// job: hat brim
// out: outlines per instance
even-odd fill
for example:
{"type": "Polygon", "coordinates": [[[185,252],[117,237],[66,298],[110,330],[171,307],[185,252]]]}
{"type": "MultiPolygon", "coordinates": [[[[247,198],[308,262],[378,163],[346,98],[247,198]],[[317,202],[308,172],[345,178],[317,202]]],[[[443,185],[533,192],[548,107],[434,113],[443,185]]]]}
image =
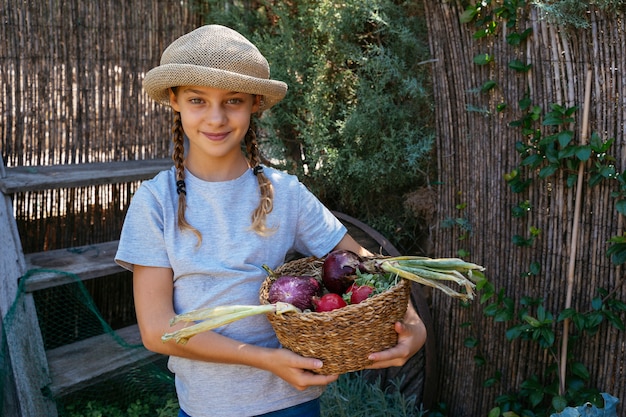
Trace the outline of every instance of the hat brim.
{"type": "Polygon", "coordinates": [[[165,64],[152,69],[146,75],[143,82],[143,87],[150,97],[161,104],[170,105],[169,89],[173,87],[197,85],[258,95],[262,95],[264,99],[261,110],[268,109],[283,99],[287,92],[287,84],[281,81],[259,78],[209,67],[187,64],[165,64]]]}

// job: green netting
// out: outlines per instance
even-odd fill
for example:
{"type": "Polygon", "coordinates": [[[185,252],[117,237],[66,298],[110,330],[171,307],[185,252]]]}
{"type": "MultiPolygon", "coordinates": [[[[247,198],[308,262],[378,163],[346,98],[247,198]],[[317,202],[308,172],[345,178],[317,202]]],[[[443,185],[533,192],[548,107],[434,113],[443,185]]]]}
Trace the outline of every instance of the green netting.
{"type": "Polygon", "coordinates": [[[74,391],[55,398],[49,391],[43,394],[50,396],[56,403],[59,416],[76,417],[156,416],[165,417],[177,415],[178,409],[172,375],[167,369],[165,356],[154,361],[142,359],[146,351],[142,344],[129,343],[121,337],[102,316],[86,286],[77,276],[65,272],[46,269],[34,269],[27,272],[20,280],[18,292],[11,308],[2,322],[2,351],[0,355],[0,377],[3,382],[2,393],[11,375],[6,338],[7,333],[21,330],[16,325],[21,305],[27,295],[25,288],[29,279],[39,273],[51,272],[69,277],[71,282],[67,284],[33,293],[41,333],[46,351],[98,336],[108,337],[131,357],[132,365],[100,382],[85,385],[74,391]]]}

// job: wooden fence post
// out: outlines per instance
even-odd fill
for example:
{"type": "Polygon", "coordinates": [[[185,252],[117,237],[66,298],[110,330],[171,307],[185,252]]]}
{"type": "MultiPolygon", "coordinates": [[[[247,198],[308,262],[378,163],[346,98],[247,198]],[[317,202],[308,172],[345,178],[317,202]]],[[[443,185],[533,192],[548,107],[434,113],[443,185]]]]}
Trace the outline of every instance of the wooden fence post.
{"type": "MultiPolygon", "coordinates": [[[[5,345],[0,347],[5,355],[0,355],[0,369],[6,371],[5,375],[0,375],[2,387],[2,416],[26,417],[57,416],[56,403],[45,395],[45,390],[50,381],[47,362],[33,298],[31,294],[23,294],[18,298],[19,278],[27,272],[21,243],[13,213],[11,197],[2,193],[0,199],[0,235],[2,242],[0,246],[0,312],[1,316],[0,327],[5,345]]],[[[0,159],[0,166],[5,167],[0,159]]]]}

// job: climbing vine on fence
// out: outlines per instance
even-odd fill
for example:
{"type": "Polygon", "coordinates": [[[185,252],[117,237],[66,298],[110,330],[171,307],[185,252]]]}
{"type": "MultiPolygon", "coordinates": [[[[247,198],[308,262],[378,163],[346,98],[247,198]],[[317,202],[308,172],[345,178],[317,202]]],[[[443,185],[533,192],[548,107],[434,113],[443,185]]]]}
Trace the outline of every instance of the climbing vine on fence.
{"type": "MultiPolygon", "coordinates": [[[[622,314],[626,309],[626,305],[609,289],[599,288],[585,308],[576,309],[568,307],[558,312],[550,312],[541,297],[532,297],[522,294],[508,295],[504,289],[498,289],[486,282],[482,289],[483,314],[498,322],[506,322],[508,327],[504,336],[510,341],[518,339],[537,343],[541,350],[553,358],[553,364],[540,375],[527,375],[519,385],[517,392],[507,392],[496,398],[496,404],[489,413],[489,417],[506,417],[548,415],[589,401],[602,407],[602,398],[598,389],[589,385],[589,372],[586,366],[571,355],[572,347],[565,344],[567,364],[565,374],[558,367],[560,356],[556,327],[572,322],[571,343],[584,343],[585,338],[595,334],[605,322],[620,330],[625,330],[622,314]]],[[[534,103],[532,97],[525,95],[515,103],[521,115],[509,125],[519,131],[519,137],[514,146],[519,158],[518,166],[502,175],[512,192],[520,198],[510,213],[513,221],[523,219],[533,210],[533,201],[525,196],[529,187],[542,182],[547,190],[550,183],[563,180],[569,189],[578,185],[579,166],[584,165],[587,180],[584,187],[606,186],[611,188],[618,215],[626,215],[626,172],[620,172],[611,153],[614,138],[603,138],[599,132],[592,132],[587,143],[577,143],[575,129],[581,106],[552,103],[546,109],[534,103]]],[[[524,48],[525,42],[533,35],[532,28],[520,28],[518,16],[529,4],[524,0],[494,1],[485,0],[466,5],[460,21],[473,26],[473,37],[477,41],[496,35],[506,28],[506,43],[512,48],[524,48]]],[[[534,2],[543,17],[556,24],[573,25],[578,28],[585,27],[586,17],[582,12],[593,6],[613,10],[623,5],[623,1],[600,1],[584,2],[568,1],[534,2]]],[[[619,235],[611,238],[607,244],[606,254],[615,266],[626,263],[626,235],[619,235]]],[[[532,247],[543,232],[539,227],[531,225],[514,236],[511,243],[518,248],[532,247]]],[[[508,70],[523,74],[533,69],[533,63],[514,58],[508,64],[508,70]]],[[[488,51],[476,55],[473,61],[476,66],[495,65],[497,59],[488,51]]],[[[505,88],[492,79],[487,79],[475,88],[482,94],[505,88]]],[[[519,276],[538,276],[543,265],[533,260],[519,276]]],[[[486,379],[485,386],[497,386],[505,376],[497,371],[486,379]]],[[[474,348],[479,345],[478,337],[468,337],[466,347],[474,348]]],[[[484,365],[488,360],[478,352],[474,358],[477,365],[484,365]]],[[[511,107],[509,102],[496,104],[496,111],[500,112],[511,107]]]]}

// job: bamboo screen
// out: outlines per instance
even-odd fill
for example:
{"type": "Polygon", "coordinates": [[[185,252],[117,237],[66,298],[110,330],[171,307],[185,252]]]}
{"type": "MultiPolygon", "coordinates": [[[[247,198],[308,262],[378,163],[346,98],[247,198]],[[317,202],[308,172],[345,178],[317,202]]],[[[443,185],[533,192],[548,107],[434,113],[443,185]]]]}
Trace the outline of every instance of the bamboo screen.
{"type": "Polygon", "coordinates": [[[158,64],[163,49],[174,39],[197,25],[199,19],[190,13],[186,2],[160,1],[50,1],[19,2],[3,0],[0,53],[2,77],[0,111],[3,115],[2,134],[2,153],[7,165],[40,165],[151,158],[166,155],[168,147],[167,109],[154,104],[142,91],[141,83],[145,72],[158,64]]]}
{"type": "MultiPolygon", "coordinates": [[[[201,17],[193,13],[187,1],[144,0],[78,0],[30,1],[0,0],[0,116],[0,149],[5,166],[28,166],[143,159],[169,157],[171,110],[153,103],[142,90],[142,79],[147,71],[158,64],[163,50],[172,40],[202,24],[201,17]]],[[[118,239],[126,210],[138,183],[131,183],[18,193],[13,196],[13,204],[24,253],[86,245],[88,251],[91,244],[118,239]]],[[[130,274],[126,272],[101,280],[91,280],[86,283],[105,320],[115,328],[134,323],[134,314],[130,274]]],[[[54,304],[53,292],[37,292],[38,304],[45,315],[47,299],[54,304]]],[[[41,320],[42,331],[47,321],[41,320]]]]}
{"type": "MultiPolygon", "coordinates": [[[[527,94],[546,114],[552,104],[581,107],[575,114],[575,142],[580,142],[587,70],[592,70],[592,84],[589,131],[598,133],[604,140],[615,138],[611,152],[618,172],[626,171],[626,144],[624,140],[626,115],[626,23],[621,15],[590,12],[591,29],[565,30],[538,18],[536,9],[528,7],[518,21],[517,31],[533,28],[533,34],[522,47],[513,48],[504,39],[510,31],[504,28],[494,37],[481,40],[471,38],[475,29],[459,22],[463,10],[457,3],[426,0],[426,7],[433,60],[433,77],[437,125],[438,181],[437,225],[433,227],[434,255],[455,257],[461,248],[470,252],[469,259],[486,267],[487,276],[496,288],[519,301],[522,295],[544,300],[543,305],[556,316],[565,308],[567,273],[572,242],[576,186],[567,189],[564,176],[554,176],[545,181],[536,180],[529,190],[521,194],[513,194],[502,177],[518,166],[521,160],[514,143],[523,139],[520,130],[508,125],[522,115],[517,103],[527,94]],[[512,243],[514,235],[529,237],[531,226],[541,231],[532,247],[519,247],[512,243]],[[526,198],[533,205],[528,215],[520,219],[512,218],[511,209],[526,198]],[[514,59],[533,64],[528,74],[509,70],[508,63],[514,59]],[[491,53],[495,60],[491,65],[477,66],[472,59],[482,53],[491,53]],[[447,219],[463,219],[466,230],[439,226],[447,219]],[[486,80],[495,80],[499,86],[487,94],[479,92],[486,80]],[[537,275],[527,274],[533,261],[542,267],[537,275]],[[495,107],[506,102],[507,108],[499,113],[495,107]],[[459,239],[469,229],[469,238],[459,239]]],[[[432,300],[440,367],[440,400],[450,405],[450,413],[456,417],[485,415],[496,405],[495,396],[519,391],[521,382],[535,375],[543,382],[548,380],[543,373],[547,366],[557,366],[557,360],[533,342],[507,341],[505,331],[513,322],[497,323],[483,315],[483,306],[477,300],[468,308],[463,308],[456,302],[434,291],[432,300]],[[470,350],[464,343],[472,338],[479,340],[478,346],[470,350]],[[474,360],[475,354],[484,357],[487,363],[480,367],[474,360]],[[499,382],[491,387],[484,384],[488,379],[499,377],[499,382]]],[[[618,189],[617,181],[609,181],[600,186],[582,188],[582,207],[578,233],[572,307],[587,313],[598,286],[612,292],[622,301],[626,300],[623,271],[612,265],[606,254],[608,238],[624,233],[623,218],[617,214],[611,192],[618,189]]],[[[571,341],[573,360],[586,364],[591,374],[590,385],[619,398],[622,402],[626,400],[626,335],[605,323],[598,333],[579,342],[571,341]]],[[[557,357],[563,332],[562,322],[555,325],[557,357]]]]}
{"type": "MultiPolygon", "coordinates": [[[[142,79],[147,71],[158,64],[163,49],[175,38],[201,24],[201,18],[192,12],[187,1],[94,0],[26,1],[1,0],[0,15],[3,23],[0,27],[0,112],[2,116],[0,145],[5,166],[68,164],[168,157],[169,153],[171,110],[156,104],[142,91],[142,79]]],[[[104,186],[31,193],[19,193],[14,196],[14,205],[25,252],[45,250],[94,243],[118,238],[125,209],[136,184],[115,184],[104,186]]]]}

